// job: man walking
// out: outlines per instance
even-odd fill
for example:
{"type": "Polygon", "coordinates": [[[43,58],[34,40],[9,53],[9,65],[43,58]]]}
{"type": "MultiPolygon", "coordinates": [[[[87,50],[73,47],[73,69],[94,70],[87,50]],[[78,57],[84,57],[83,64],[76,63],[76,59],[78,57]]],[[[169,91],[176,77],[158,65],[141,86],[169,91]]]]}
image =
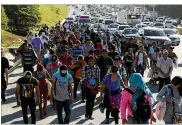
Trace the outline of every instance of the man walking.
{"type": "Polygon", "coordinates": [[[34,97],[34,88],[36,91],[37,99],[37,103],[40,104],[40,96],[38,84],[39,84],[38,80],[36,78],[32,77],[32,73],[29,71],[27,71],[24,73],[24,77],[19,78],[17,82],[16,89],[16,95],[17,105],[20,105],[20,100],[21,102],[21,104],[23,116],[24,124],[28,124],[28,119],[27,108],[29,107],[31,115],[31,120],[32,118],[31,124],[36,124],[36,113],[35,115],[36,107],[36,103],[34,97]],[[20,95],[20,99],[19,101],[19,97],[20,95]]]}
{"type": "Polygon", "coordinates": [[[52,99],[53,95],[56,102],[56,107],[58,119],[58,123],[61,124],[69,124],[70,120],[71,111],[70,104],[73,100],[73,91],[72,89],[73,79],[71,75],[71,74],[68,73],[68,69],[66,65],[62,65],[57,72],[53,75],[52,82],[52,87],[50,101],[52,105],[53,101],[52,99]],[[63,121],[62,110],[64,107],[65,115],[66,115],[63,121]]]}
{"type": "Polygon", "coordinates": [[[1,56],[2,54],[1,61],[2,61],[1,64],[1,98],[4,103],[6,102],[5,96],[5,92],[8,84],[8,74],[9,62],[7,58],[5,57],[4,57],[3,53],[4,49],[2,47],[1,49],[1,56]]]}
{"type": "Polygon", "coordinates": [[[172,74],[173,68],[173,62],[171,58],[168,58],[168,52],[165,48],[162,53],[162,55],[163,57],[158,60],[157,63],[156,68],[157,66],[159,81],[159,91],[161,90],[164,84],[166,84],[164,85],[170,84],[170,78],[172,74]]]}

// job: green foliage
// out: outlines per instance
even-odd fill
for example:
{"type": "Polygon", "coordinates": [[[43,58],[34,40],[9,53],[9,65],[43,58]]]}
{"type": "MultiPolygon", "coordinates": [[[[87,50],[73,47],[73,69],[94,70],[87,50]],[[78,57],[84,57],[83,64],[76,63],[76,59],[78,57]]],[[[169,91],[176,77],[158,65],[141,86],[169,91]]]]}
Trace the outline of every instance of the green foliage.
{"type": "Polygon", "coordinates": [[[41,19],[41,24],[47,24],[48,26],[52,26],[56,24],[58,21],[62,21],[67,15],[68,11],[68,7],[65,5],[39,5],[39,12],[40,10],[42,21],[41,19]]]}
{"type": "MultiPolygon", "coordinates": [[[[174,18],[178,18],[182,19],[182,5],[159,5],[155,6],[155,10],[159,13],[157,14],[164,16],[162,15],[169,16],[174,18]]],[[[149,10],[152,11],[152,7],[148,5],[144,6],[149,10]]]]}
{"type": "Polygon", "coordinates": [[[35,27],[39,22],[40,24],[41,18],[39,10],[39,6],[37,5],[4,5],[4,7],[6,11],[7,15],[9,19],[9,23],[8,24],[9,28],[8,30],[17,34],[22,35],[26,35],[26,31],[30,30],[30,28],[35,27]]]}
{"type": "Polygon", "coordinates": [[[6,30],[8,27],[8,18],[2,5],[1,7],[1,23],[2,29],[6,30]]]}

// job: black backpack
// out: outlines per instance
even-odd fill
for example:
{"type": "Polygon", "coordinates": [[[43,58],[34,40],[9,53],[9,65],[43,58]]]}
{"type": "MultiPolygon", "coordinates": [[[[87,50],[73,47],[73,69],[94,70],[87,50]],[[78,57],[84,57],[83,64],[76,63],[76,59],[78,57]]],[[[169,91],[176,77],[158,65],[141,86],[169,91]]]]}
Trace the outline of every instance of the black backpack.
{"type": "MultiPolygon", "coordinates": [[[[138,97],[136,101],[136,103],[131,106],[132,108],[132,112],[133,116],[136,120],[138,123],[139,124],[144,123],[144,122],[149,120],[151,115],[151,106],[148,100],[144,98],[146,97],[144,97],[145,95],[144,91],[141,95],[141,96],[138,97]]],[[[133,95],[134,95],[134,92],[127,88],[125,88],[126,91],[133,95]]]]}

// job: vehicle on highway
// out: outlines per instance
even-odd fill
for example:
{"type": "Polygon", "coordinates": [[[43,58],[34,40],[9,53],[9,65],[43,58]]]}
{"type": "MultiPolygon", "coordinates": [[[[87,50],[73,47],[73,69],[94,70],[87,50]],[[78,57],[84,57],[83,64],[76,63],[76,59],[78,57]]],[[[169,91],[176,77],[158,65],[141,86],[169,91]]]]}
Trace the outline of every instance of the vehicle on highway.
{"type": "Polygon", "coordinates": [[[136,24],[135,28],[138,30],[143,27],[147,27],[147,25],[142,23],[140,24],[136,24]]]}
{"type": "Polygon", "coordinates": [[[118,24],[117,23],[113,23],[108,26],[109,32],[113,34],[116,30],[116,29],[118,26],[118,24]]]}
{"type": "Polygon", "coordinates": [[[126,39],[133,37],[139,37],[139,36],[138,32],[136,28],[125,28],[122,34],[124,35],[126,39]]]}
{"type": "Polygon", "coordinates": [[[156,20],[156,22],[164,22],[165,18],[163,17],[158,17],[156,20]]]}
{"type": "Polygon", "coordinates": [[[139,19],[133,19],[131,23],[131,26],[134,27],[138,24],[142,23],[141,22],[141,20],[139,19]]]}
{"type": "Polygon", "coordinates": [[[102,23],[102,26],[101,26],[103,30],[107,30],[109,25],[115,22],[111,19],[104,19],[102,23]]]}
{"type": "Polygon", "coordinates": [[[174,23],[170,20],[168,20],[165,22],[166,28],[170,28],[173,24],[174,23]]]}
{"type": "Polygon", "coordinates": [[[148,26],[152,23],[148,21],[148,22],[145,21],[143,22],[142,23],[148,26]]]}
{"type": "Polygon", "coordinates": [[[72,17],[67,17],[65,20],[66,22],[70,24],[74,24],[74,18],[72,17]]]}
{"type": "Polygon", "coordinates": [[[119,25],[116,30],[117,30],[119,34],[122,34],[125,28],[132,28],[128,25],[119,25]]]}
{"type": "Polygon", "coordinates": [[[79,24],[82,24],[90,26],[91,24],[91,20],[89,15],[81,15],[79,19],[79,24]]]}
{"type": "Polygon", "coordinates": [[[177,46],[180,44],[181,38],[180,40],[181,36],[178,31],[177,29],[165,28],[163,29],[166,35],[168,36],[172,43],[172,45],[177,46]]]}
{"type": "Polygon", "coordinates": [[[165,28],[165,24],[162,22],[156,22],[152,25],[155,27],[160,28],[165,28]]]}
{"type": "Polygon", "coordinates": [[[76,12],[74,10],[72,15],[76,15],[76,12]]]}
{"type": "Polygon", "coordinates": [[[122,23],[127,22],[127,12],[117,12],[117,22],[122,23]]]}
{"type": "Polygon", "coordinates": [[[156,41],[159,48],[160,47],[165,43],[163,42],[166,42],[167,41],[171,43],[171,41],[166,35],[163,30],[164,29],[152,27],[144,27],[142,28],[138,31],[140,36],[141,36],[145,37],[148,42],[148,44],[149,44],[151,45],[153,41],[156,41]]]}
{"type": "Polygon", "coordinates": [[[133,20],[140,19],[141,19],[141,14],[135,14],[131,13],[133,14],[128,14],[127,17],[127,23],[130,25],[132,25],[133,20]]]}

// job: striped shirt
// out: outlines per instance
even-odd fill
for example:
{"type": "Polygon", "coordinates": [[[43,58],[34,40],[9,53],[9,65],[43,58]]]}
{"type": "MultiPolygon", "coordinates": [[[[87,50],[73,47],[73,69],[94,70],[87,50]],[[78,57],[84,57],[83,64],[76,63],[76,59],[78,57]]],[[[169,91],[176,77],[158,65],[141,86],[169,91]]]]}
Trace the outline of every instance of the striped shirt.
{"type": "Polygon", "coordinates": [[[79,55],[83,55],[83,49],[84,48],[80,47],[79,48],[75,46],[75,47],[72,48],[71,52],[74,59],[74,60],[78,60],[77,59],[79,55]]]}
{"type": "Polygon", "coordinates": [[[33,65],[33,53],[31,49],[27,50],[29,51],[24,51],[23,54],[24,65],[33,65]]]}
{"type": "Polygon", "coordinates": [[[100,70],[98,66],[94,65],[94,66],[92,69],[91,67],[87,65],[88,66],[86,66],[83,68],[82,79],[88,79],[93,78],[97,80],[99,83],[100,81],[100,70]]]}

